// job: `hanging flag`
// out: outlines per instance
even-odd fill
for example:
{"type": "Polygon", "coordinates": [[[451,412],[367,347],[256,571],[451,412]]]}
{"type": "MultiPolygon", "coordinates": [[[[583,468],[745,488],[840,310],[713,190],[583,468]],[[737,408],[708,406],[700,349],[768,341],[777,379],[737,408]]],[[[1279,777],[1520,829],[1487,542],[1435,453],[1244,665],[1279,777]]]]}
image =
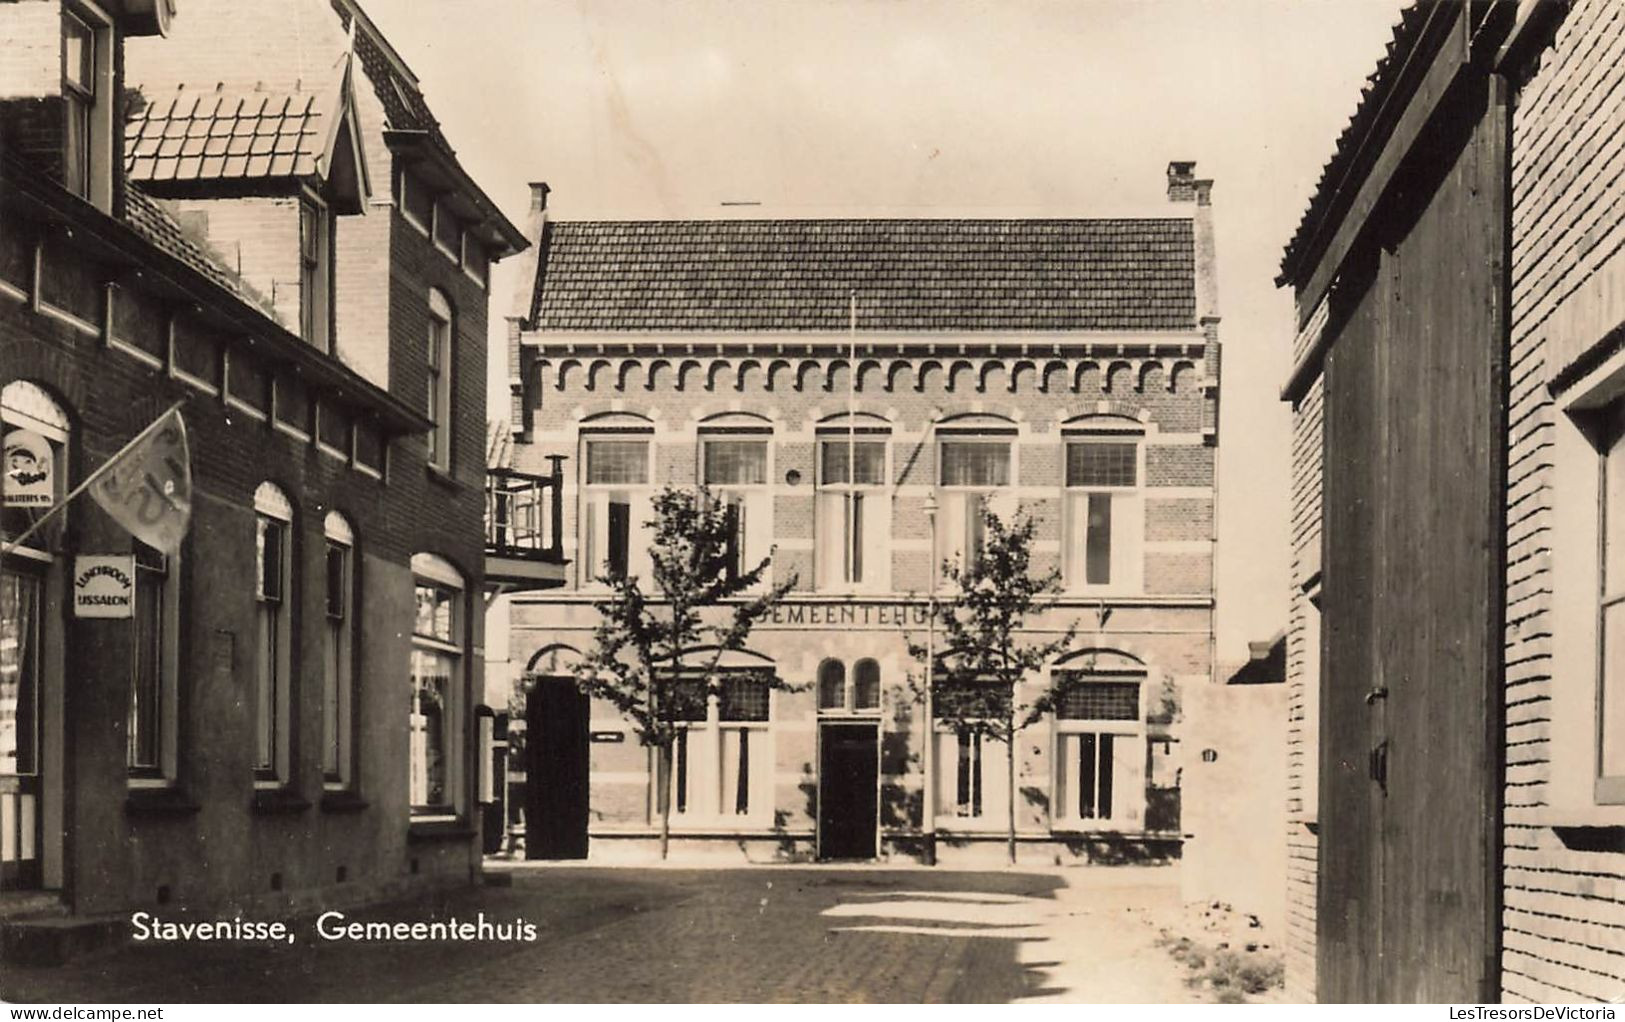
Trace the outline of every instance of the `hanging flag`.
{"type": "Polygon", "coordinates": [[[184,422],[177,406],[156,421],[105,466],[90,491],[94,500],[125,529],[142,542],[165,553],[176,553],[188,529],[192,502],[192,485],[184,422]]]}

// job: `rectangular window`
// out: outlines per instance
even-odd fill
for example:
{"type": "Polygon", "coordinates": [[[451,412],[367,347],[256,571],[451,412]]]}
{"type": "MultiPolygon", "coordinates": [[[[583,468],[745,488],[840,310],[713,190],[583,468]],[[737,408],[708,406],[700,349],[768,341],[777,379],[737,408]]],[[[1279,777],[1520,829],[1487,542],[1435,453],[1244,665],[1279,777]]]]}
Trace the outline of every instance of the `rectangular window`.
{"type": "Polygon", "coordinates": [[[1057,706],[1057,716],[1065,720],[1091,720],[1132,721],[1140,719],[1139,682],[1079,681],[1069,685],[1062,690],[1057,706]]]}
{"type": "Polygon", "coordinates": [[[452,320],[450,307],[438,291],[430,291],[427,348],[427,416],[432,424],[426,440],[430,464],[444,471],[450,467],[452,420],[451,398],[452,320]]]}
{"type": "Polygon", "coordinates": [[[586,439],[583,444],[582,560],[585,585],[600,575],[619,577],[632,573],[646,578],[651,566],[645,543],[639,543],[637,532],[652,516],[648,486],[650,445],[646,439],[628,440],[586,439]]]}
{"type": "Polygon", "coordinates": [[[1139,445],[1136,441],[1086,440],[1066,444],[1064,573],[1069,588],[1106,587],[1129,590],[1138,585],[1142,507],[1139,489],[1139,445]]]}
{"type": "Polygon", "coordinates": [[[348,545],[329,539],[326,548],[326,606],[323,661],[324,667],[323,763],[324,780],[330,785],[343,785],[349,781],[351,758],[349,754],[351,723],[353,632],[350,595],[352,584],[351,549],[348,545]]]}
{"type": "Polygon", "coordinates": [[[330,350],[331,303],[330,298],[332,287],[330,249],[331,231],[328,211],[314,199],[306,195],[300,202],[300,313],[301,337],[322,351],[330,350]]]}
{"type": "Polygon", "coordinates": [[[951,487],[1002,487],[1010,484],[1010,459],[1011,449],[1008,443],[998,442],[945,441],[941,445],[941,485],[951,487]]]}
{"type": "Polygon", "coordinates": [[[1059,744],[1060,752],[1056,791],[1057,817],[1079,820],[1113,820],[1117,746],[1122,737],[1110,733],[1076,732],[1061,734],[1059,744]]]}
{"type": "Polygon", "coordinates": [[[433,238],[437,248],[456,262],[461,260],[461,226],[444,201],[435,201],[433,209],[433,238]]]}
{"type": "Polygon", "coordinates": [[[489,257],[484,247],[472,233],[464,231],[462,238],[462,264],[467,276],[483,287],[487,285],[489,270],[489,257]]]}
{"type": "Polygon", "coordinates": [[[762,440],[707,440],[704,444],[704,465],[703,480],[707,485],[720,486],[743,485],[764,485],[767,480],[767,442],[762,440]]]}
{"type": "Polygon", "coordinates": [[[257,778],[266,781],[287,781],[287,770],[289,647],[290,639],[288,587],[287,582],[289,559],[287,522],[260,514],[257,518],[257,566],[256,581],[257,627],[256,645],[255,764],[257,778]]]}
{"type": "Polygon", "coordinates": [[[65,115],[63,178],[65,188],[87,200],[92,196],[93,153],[97,100],[98,34],[84,19],[71,12],[63,13],[62,74],[65,115]]]}
{"type": "Polygon", "coordinates": [[[983,733],[977,728],[964,728],[957,731],[956,792],[956,814],[963,817],[981,817],[983,809],[983,771],[982,767],[983,733]]]}
{"type": "Polygon", "coordinates": [[[772,542],[772,496],[766,486],[768,479],[768,441],[764,439],[732,439],[708,438],[702,440],[702,478],[705,484],[719,488],[716,496],[727,506],[730,519],[729,566],[736,577],[753,569],[766,557],[772,542]]]}
{"type": "Polygon", "coordinates": [[[626,441],[593,440],[586,443],[586,482],[590,485],[645,485],[648,481],[649,444],[644,440],[626,441]]]}
{"type": "Polygon", "coordinates": [[[1000,498],[1000,491],[1009,486],[1012,478],[1011,443],[1003,440],[944,440],[940,446],[940,484],[949,491],[942,496],[938,532],[938,558],[969,566],[979,559],[985,544],[985,510],[1005,515],[1010,510],[1000,498]]]}
{"type": "Polygon", "coordinates": [[[816,516],[818,581],[821,588],[860,587],[871,590],[884,588],[889,580],[890,503],[885,492],[887,442],[872,440],[855,441],[832,437],[821,441],[816,516]]]}
{"type": "Polygon", "coordinates": [[[1597,779],[1596,792],[1598,802],[1612,803],[1625,802],[1625,400],[1609,408],[1608,441],[1601,464],[1601,519],[1599,560],[1601,568],[1598,608],[1598,631],[1601,638],[1598,671],[1597,779]]]}
{"type": "Polygon", "coordinates": [[[427,235],[433,218],[434,200],[432,195],[417,178],[404,170],[397,176],[397,202],[405,219],[420,231],[427,235]]]}
{"type": "Polygon", "coordinates": [[[412,814],[420,816],[452,816],[456,811],[457,702],[463,667],[460,635],[462,590],[421,578],[415,584],[416,611],[411,664],[411,708],[409,718],[409,798],[412,814]]]}
{"type": "Polygon", "coordinates": [[[128,723],[127,764],[132,776],[161,778],[169,749],[165,748],[165,725],[168,681],[174,645],[168,640],[167,615],[167,593],[170,583],[170,567],[165,555],[138,542],[136,546],[132,681],[128,723]]]}

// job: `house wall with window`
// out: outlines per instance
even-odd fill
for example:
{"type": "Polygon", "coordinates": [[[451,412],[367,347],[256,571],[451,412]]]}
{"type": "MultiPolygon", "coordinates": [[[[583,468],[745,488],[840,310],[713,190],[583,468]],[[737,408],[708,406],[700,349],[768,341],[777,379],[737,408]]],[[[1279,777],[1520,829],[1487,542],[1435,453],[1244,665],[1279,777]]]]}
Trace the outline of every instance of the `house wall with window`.
{"type": "MultiPolygon", "coordinates": [[[[160,201],[107,166],[124,206],[108,214],[75,200],[63,182],[27,163],[0,169],[0,375],[2,428],[45,437],[62,496],[175,401],[188,426],[195,493],[191,530],[176,554],[144,549],[87,498],[0,565],[5,634],[39,638],[0,659],[0,885],[55,893],[71,913],[91,915],[137,909],[284,911],[378,899],[435,885],[467,883],[479,868],[475,709],[482,672],[482,456],[484,408],[484,285],[438,251],[434,263],[389,231],[390,211],[349,206],[334,214],[384,225],[377,241],[394,282],[381,299],[402,358],[419,364],[395,394],[301,331],[300,302],[274,304],[264,282],[238,273],[250,263],[298,282],[302,250],[295,192],[263,196],[279,219],[243,217],[235,233],[223,230],[244,205],[197,163],[183,195],[160,201]],[[74,561],[79,554],[131,555],[135,611],[132,620],[76,620],[69,611],[74,561]],[[449,467],[429,468],[426,313],[435,287],[450,298],[457,329],[447,338],[449,467]],[[224,241],[229,233],[262,254],[239,262],[224,241]]],[[[177,34],[141,49],[141,69],[155,80],[181,72],[209,41],[177,34]]],[[[309,59],[310,33],[296,46],[265,45],[265,82],[283,80],[276,60],[309,59]]],[[[0,147],[26,161],[12,142],[30,127],[0,98],[0,147]]],[[[317,182],[353,199],[367,191],[334,162],[317,182]]],[[[13,13],[49,5],[61,37],[59,5],[33,2],[0,6],[0,35],[9,35],[13,13]]],[[[8,506],[0,526],[15,538],[36,512],[8,506]]],[[[131,162],[179,156],[147,150],[131,145],[131,162]]],[[[116,53],[129,26],[121,14],[108,40],[116,53]]],[[[321,4],[320,16],[341,25],[346,7],[321,4]]],[[[326,68],[349,47],[342,30],[326,68]]],[[[372,194],[388,203],[387,169],[372,194]]]]}
{"type": "Polygon", "coordinates": [[[1625,897],[1625,857],[1617,838],[1625,822],[1625,675],[1620,654],[1620,550],[1625,549],[1625,500],[1621,500],[1620,382],[1618,282],[1625,271],[1619,252],[1618,196],[1600,174],[1566,175],[1561,169],[1583,159],[1592,167],[1610,166],[1625,154],[1619,141],[1595,133],[1593,114],[1623,80],[1618,13],[1610,4],[1581,0],[1555,25],[1542,25],[1537,55],[1515,107],[1511,163],[1512,313],[1506,507],[1505,824],[1502,988],[1507,1000],[1617,1000],[1625,983],[1625,957],[1619,929],[1625,897]]]}
{"type": "MultiPolygon", "coordinates": [[[[563,541],[575,575],[563,590],[513,596],[508,657],[529,684],[567,677],[589,642],[605,574],[649,574],[645,524],[661,487],[707,484],[734,508],[741,568],[771,556],[773,581],[796,576],[790,598],[752,633],[751,655],[799,691],[770,693],[765,720],[729,721],[721,703],[696,714],[680,780],[694,789],[673,818],[678,841],[767,857],[821,854],[869,838],[829,815],[840,758],[873,727],[876,788],[842,811],[875,815],[872,855],[920,855],[924,831],[947,833],[940,856],[999,854],[1011,778],[1006,749],[986,736],[927,725],[909,687],[908,639],[923,640],[934,564],[974,556],[982,541],[981,507],[1007,517],[1019,507],[1039,520],[1036,569],[1062,571],[1063,593],[1028,622],[1036,637],[1078,624],[1077,647],[1018,693],[1031,700],[1054,672],[1069,672],[1078,693],[1015,743],[1017,819],[1025,856],[1166,855],[1177,850],[1177,689],[1211,678],[1212,550],[1218,350],[1210,261],[1200,240],[1209,228],[1208,184],[1173,164],[1169,208],[1130,222],[776,221],[603,224],[540,221],[536,296],[522,315],[515,467],[542,472],[552,454],[566,457],[563,541]],[[938,277],[944,251],[968,265],[1004,259],[1092,293],[1145,238],[1166,233],[1170,257],[1128,288],[1121,307],[1094,311],[1024,303],[988,280],[938,277]],[[799,268],[884,251],[895,271],[836,269],[811,293],[752,295],[760,279],[796,280],[799,268]],[[644,309],[617,308],[616,294],[651,294],[644,309]],[[708,310],[688,281],[721,298],[708,310]],[[671,251],[696,265],[657,265],[671,251]]],[[[594,706],[591,730],[623,736],[589,745],[593,855],[641,852],[657,820],[658,788],[650,755],[610,707],[594,706]]]]}

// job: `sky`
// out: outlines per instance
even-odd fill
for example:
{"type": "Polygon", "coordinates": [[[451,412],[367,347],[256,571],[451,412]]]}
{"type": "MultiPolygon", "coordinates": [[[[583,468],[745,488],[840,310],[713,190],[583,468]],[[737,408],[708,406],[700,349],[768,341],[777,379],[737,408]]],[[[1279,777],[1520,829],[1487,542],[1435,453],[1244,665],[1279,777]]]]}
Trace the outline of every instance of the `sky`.
{"type": "MultiPolygon", "coordinates": [[[[514,221],[523,226],[531,180],[550,184],[549,212],[557,219],[728,216],[743,201],[749,216],[1099,216],[1163,206],[1169,160],[1196,160],[1198,176],[1213,178],[1222,344],[1217,577],[1220,662],[1245,659],[1248,641],[1266,639],[1285,628],[1289,579],[1287,541],[1290,410],[1278,397],[1289,368],[1293,304],[1273,283],[1282,251],[1398,17],[1402,0],[449,0],[363,0],[364,7],[416,74],[463,165],[514,221]]],[[[493,337],[511,305],[517,265],[509,260],[493,277],[493,337]]],[[[506,407],[505,367],[493,365],[493,411],[506,407]]]]}

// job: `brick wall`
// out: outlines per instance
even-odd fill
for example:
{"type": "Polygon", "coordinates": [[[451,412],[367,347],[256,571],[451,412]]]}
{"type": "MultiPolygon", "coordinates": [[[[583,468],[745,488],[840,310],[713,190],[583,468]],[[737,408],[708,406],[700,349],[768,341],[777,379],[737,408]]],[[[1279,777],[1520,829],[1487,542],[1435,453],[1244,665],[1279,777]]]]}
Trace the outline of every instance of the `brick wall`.
{"type": "Polygon", "coordinates": [[[1595,476],[1560,477],[1560,449],[1573,448],[1574,425],[1547,389],[1554,376],[1619,322],[1625,199],[1616,184],[1625,160],[1625,143],[1615,129],[1619,90],[1625,86],[1625,10],[1606,0],[1576,0],[1517,100],[1513,136],[1513,264],[1507,512],[1507,587],[1505,681],[1506,768],[1502,984],[1507,1001],[1617,1000],[1625,989],[1625,854],[1570,847],[1559,831],[1561,824],[1595,820],[1598,809],[1588,808],[1591,764],[1571,751],[1589,746],[1595,733],[1584,724],[1571,728],[1578,706],[1595,697],[1594,669],[1583,656],[1560,668],[1565,650],[1593,645],[1574,636],[1590,627],[1565,610],[1588,602],[1584,594],[1573,598],[1553,569],[1553,552],[1563,539],[1554,523],[1596,504],[1595,476]]]}
{"type": "Polygon", "coordinates": [[[299,202],[293,197],[247,197],[199,200],[193,199],[175,200],[168,205],[185,226],[200,233],[231,271],[239,272],[244,282],[271,304],[278,322],[299,333],[301,280],[299,202]]]}

